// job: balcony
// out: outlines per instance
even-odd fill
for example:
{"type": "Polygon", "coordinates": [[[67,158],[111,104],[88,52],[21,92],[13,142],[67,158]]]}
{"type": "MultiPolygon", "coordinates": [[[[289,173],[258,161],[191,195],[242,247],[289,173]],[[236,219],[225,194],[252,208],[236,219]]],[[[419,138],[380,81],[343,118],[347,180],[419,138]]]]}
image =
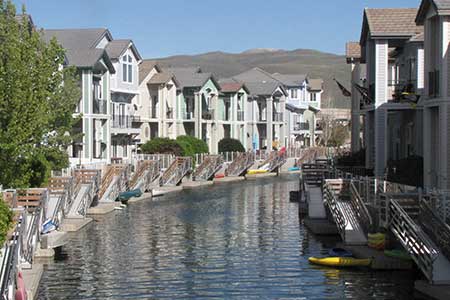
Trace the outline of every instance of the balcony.
{"type": "Polygon", "coordinates": [[[158,118],[158,111],[157,107],[151,107],[150,116],[150,118],[154,119],[158,118]]]}
{"type": "Polygon", "coordinates": [[[184,112],[182,116],[183,118],[183,120],[194,120],[194,113],[192,112],[184,112]]]}
{"type": "Polygon", "coordinates": [[[137,116],[137,115],[135,116],[131,116],[131,119],[133,123],[139,123],[143,122],[141,120],[141,116],[137,116]]]}
{"type": "Polygon", "coordinates": [[[388,93],[389,101],[396,102],[408,101],[409,102],[417,102],[418,96],[416,93],[416,84],[417,84],[416,80],[409,80],[405,81],[392,81],[388,82],[388,93]]]}
{"type": "Polygon", "coordinates": [[[204,110],[202,113],[202,119],[207,120],[213,120],[214,118],[214,109],[207,109],[209,110],[204,110]]]}
{"type": "Polygon", "coordinates": [[[273,115],[273,122],[283,122],[283,113],[278,112],[274,112],[273,115]]]}
{"type": "Polygon", "coordinates": [[[166,113],[166,118],[169,119],[173,119],[174,117],[174,112],[172,108],[169,108],[166,113]]]}
{"type": "Polygon", "coordinates": [[[308,122],[299,122],[294,125],[294,131],[309,131],[310,127],[308,122]]]}
{"type": "Polygon", "coordinates": [[[96,114],[107,114],[107,102],[106,100],[98,99],[94,99],[93,104],[93,113],[96,114]]]}
{"type": "Polygon", "coordinates": [[[244,121],[245,119],[245,115],[244,111],[237,111],[237,121],[244,121]]]}
{"type": "Polygon", "coordinates": [[[260,122],[267,122],[267,113],[259,113],[257,116],[257,121],[260,122]]]}
{"type": "Polygon", "coordinates": [[[133,127],[133,122],[135,122],[135,124],[138,117],[140,121],[139,116],[121,115],[113,115],[111,125],[111,130],[112,134],[124,134],[128,135],[133,134],[139,134],[140,132],[140,128],[138,127],[133,127]]]}

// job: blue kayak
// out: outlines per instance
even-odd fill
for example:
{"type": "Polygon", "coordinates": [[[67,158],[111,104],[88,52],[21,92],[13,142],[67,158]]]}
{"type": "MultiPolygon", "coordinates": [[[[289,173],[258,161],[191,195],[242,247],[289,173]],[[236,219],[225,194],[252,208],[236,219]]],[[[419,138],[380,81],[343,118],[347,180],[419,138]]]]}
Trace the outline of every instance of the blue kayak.
{"type": "Polygon", "coordinates": [[[292,167],[287,170],[289,171],[298,171],[301,169],[298,167],[292,167]]]}
{"type": "Polygon", "coordinates": [[[345,249],[341,248],[333,248],[329,250],[329,255],[332,257],[353,257],[353,253],[345,249]]]}

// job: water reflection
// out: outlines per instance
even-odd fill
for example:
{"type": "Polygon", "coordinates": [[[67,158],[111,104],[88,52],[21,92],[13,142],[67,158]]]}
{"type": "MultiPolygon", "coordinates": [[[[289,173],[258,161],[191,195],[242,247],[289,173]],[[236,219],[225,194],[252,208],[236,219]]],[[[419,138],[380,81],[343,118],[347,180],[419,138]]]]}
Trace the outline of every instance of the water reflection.
{"type": "Polygon", "coordinates": [[[125,210],[106,217],[73,236],[70,244],[65,247],[55,263],[47,266],[39,293],[39,299],[222,299],[226,298],[241,299],[402,299],[410,299],[412,280],[404,273],[373,273],[358,269],[340,270],[310,266],[307,260],[308,256],[324,254],[335,241],[319,241],[307,232],[303,225],[299,223],[297,205],[289,202],[289,191],[296,189],[296,177],[282,178],[215,186],[165,196],[153,202],[147,202],[131,205],[125,210]]]}

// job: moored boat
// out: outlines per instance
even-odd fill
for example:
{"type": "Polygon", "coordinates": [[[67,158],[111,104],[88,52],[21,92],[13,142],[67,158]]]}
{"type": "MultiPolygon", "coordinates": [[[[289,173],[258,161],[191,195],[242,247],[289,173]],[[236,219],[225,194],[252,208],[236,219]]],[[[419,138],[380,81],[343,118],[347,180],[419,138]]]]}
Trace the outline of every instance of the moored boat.
{"type": "Polygon", "coordinates": [[[309,260],[310,263],[318,265],[334,267],[348,267],[365,266],[369,266],[371,263],[371,259],[361,259],[345,257],[328,257],[322,258],[310,257],[309,260]]]}

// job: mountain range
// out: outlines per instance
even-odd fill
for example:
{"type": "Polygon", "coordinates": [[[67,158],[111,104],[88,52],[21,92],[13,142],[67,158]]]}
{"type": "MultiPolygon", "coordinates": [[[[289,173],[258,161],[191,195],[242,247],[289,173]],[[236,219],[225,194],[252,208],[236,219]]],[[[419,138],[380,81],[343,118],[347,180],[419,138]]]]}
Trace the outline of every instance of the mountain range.
{"type": "Polygon", "coordinates": [[[349,89],[350,83],[350,68],[346,63],[345,56],[322,52],[315,50],[305,49],[289,50],[256,48],[248,50],[241,53],[227,53],[218,51],[195,55],[179,55],[155,59],[162,67],[188,67],[193,66],[201,68],[203,72],[211,72],[218,78],[228,78],[255,67],[259,67],[271,73],[296,74],[306,74],[311,78],[322,78],[324,81],[323,107],[344,108],[350,108],[350,99],[343,96],[341,92],[334,81],[336,79],[349,89]]]}

